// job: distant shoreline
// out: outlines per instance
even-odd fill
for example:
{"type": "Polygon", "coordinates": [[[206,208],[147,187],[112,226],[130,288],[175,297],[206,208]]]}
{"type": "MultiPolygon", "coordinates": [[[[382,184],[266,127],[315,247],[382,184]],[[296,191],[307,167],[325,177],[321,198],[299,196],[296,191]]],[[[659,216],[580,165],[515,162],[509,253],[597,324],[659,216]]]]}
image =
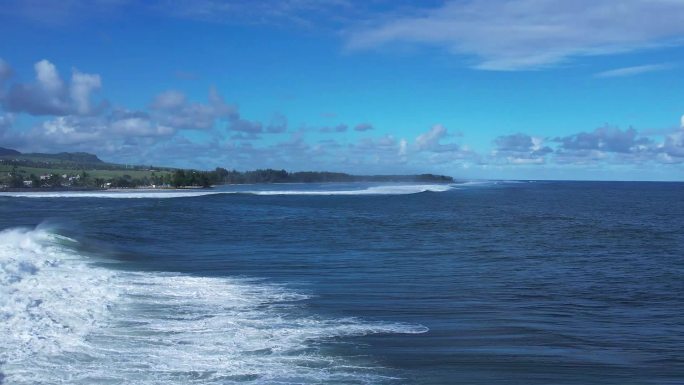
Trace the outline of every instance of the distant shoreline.
{"type": "Polygon", "coordinates": [[[426,173],[406,175],[356,175],[339,172],[317,171],[303,171],[289,172],[283,169],[260,169],[249,171],[230,170],[220,167],[207,171],[164,167],[124,165],[104,162],[95,155],[86,153],[70,153],[48,154],[40,153],[22,154],[15,150],[0,148],[0,191],[86,191],[119,188],[129,189],[148,188],[158,189],[175,188],[205,188],[224,184],[319,183],[339,182],[343,183],[358,182],[413,183],[453,183],[454,179],[449,176],[426,173]]]}
{"type": "MultiPolygon", "coordinates": [[[[170,186],[159,187],[147,186],[123,187],[71,187],[67,186],[53,187],[45,187],[33,188],[29,187],[17,188],[0,188],[0,192],[80,192],[103,191],[120,191],[137,190],[160,191],[187,190],[210,190],[220,186],[261,184],[270,185],[293,184],[303,184],[301,185],[311,184],[358,183],[426,183],[426,181],[370,181],[334,182],[289,182],[243,183],[223,183],[205,187],[201,186],[180,186],[176,187],[170,186]]],[[[432,184],[446,184],[459,183],[455,181],[431,181],[432,184]]]]}

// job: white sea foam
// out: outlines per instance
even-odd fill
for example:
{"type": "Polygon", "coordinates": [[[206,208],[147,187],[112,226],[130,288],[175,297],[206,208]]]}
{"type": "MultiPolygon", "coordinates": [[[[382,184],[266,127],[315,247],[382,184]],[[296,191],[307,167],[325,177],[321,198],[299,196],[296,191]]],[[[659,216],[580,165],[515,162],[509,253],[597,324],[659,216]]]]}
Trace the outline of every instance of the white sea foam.
{"type": "Polygon", "coordinates": [[[118,190],[86,191],[57,191],[53,192],[49,191],[37,192],[1,192],[0,196],[18,197],[27,198],[104,198],[119,199],[142,198],[153,198],[157,199],[172,198],[182,198],[231,193],[237,192],[224,192],[209,190],[164,190],[160,191],[148,190],[132,190],[118,190]]]}
{"type": "Polygon", "coordinates": [[[475,188],[479,188],[495,186],[514,184],[532,183],[529,181],[505,180],[470,180],[468,181],[462,181],[456,184],[450,186],[454,189],[475,188]]]}
{"type": "Polygon", "coordinates": [[[351,188],[335,190],[319,189],[298,189],[300,190],[282,188],[246,190],[144,190],[115,190],[93,191],[58,191],[52,192],[48,191],[38,192],[1,192],[0,196],[36,198],[126,198],[182,198],[224,194],[282,195],[398,195],[413,194],[425,192],[443,192],[452,189],[454,185],[442,184],[431,184],[403,185],[387,185],[371,186],[357,189],[351,188]]]}
{"type": "Polygon", "coordinates": [[[457,187],[461,187],[480,186],[485,186],[494,185],[498,183],[497,181],[483,180],[472,180],[470,181],[465,181],[458,184],[457,187]]]}
{"type": "Polygon", "coordinates": [[[452,189],[451,185],[439,184],[433,185],[397,185],[375,186],[357,190],[284,190],[262,191],[251,191],[250,193],[257,195],[398,195],[413,194],[425,192],[443,192],[452,189]]]}
{"type": "Polygon", "coordinates": [[[326,354],[318,348],[321,342],[335,338],[380,333],[421,333],[427,330],[424,326],[395,323],[368,322],[353,318],[333,319],[311,315],[301,301],[308,297],[285,288],[255,280],[197,277],[178,274],[119,271],[93,265],[87,258],[76,253],[70,244],[76,242],[39,229],[11,229],[0,232],[0,379],[9,384],[61,383],[66,384],[201,384],[252,382],[263,384],[304,383],[377,383],[383,381],[382,371],[361,359],[353,360],[326,354]]]}

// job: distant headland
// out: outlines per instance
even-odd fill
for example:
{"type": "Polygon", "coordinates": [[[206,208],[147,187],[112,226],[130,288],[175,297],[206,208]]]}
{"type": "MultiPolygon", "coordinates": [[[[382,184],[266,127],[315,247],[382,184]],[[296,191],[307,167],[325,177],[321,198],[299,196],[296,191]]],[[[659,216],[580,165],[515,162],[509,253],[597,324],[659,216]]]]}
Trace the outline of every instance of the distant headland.
{"type": "Polygon", "coordinates": [[[271,169],[262,169],[251,171],[243,171],[229,170],[219,167],[212,171],[136,165],[132,166],[105,162],[93,154],[81,152],[65,152],[53,154],[39,153],[22,153],[13,149],[0,147],[0,190],[8,191],[17,190],[81,190],[119,188],[207,188],[213,185],[227,184],[277,183],[373,182],[409,182],[432,183],[454,183],[454,178],[447,176],[430,174],[408,175],[353,175],[344,173],[315,171],[295,172],[271,169]]]}

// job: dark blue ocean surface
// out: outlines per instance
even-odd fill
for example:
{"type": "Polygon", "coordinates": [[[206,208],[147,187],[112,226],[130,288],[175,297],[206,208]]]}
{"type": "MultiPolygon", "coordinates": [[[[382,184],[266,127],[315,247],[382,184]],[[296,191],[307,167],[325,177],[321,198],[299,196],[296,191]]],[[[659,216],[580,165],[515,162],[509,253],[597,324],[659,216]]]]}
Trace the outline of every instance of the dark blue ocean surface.
{"type": "Polygon", "coordinates": [[[35,197],[0,196],[0,384],[56,383],[83,384],[232,384],[344,383],[355,384],[684,384],[684,183],[542,182],[490,183],[451,186],[305,185],[224,187],[221,191],[243,191],[237,195],[189,191],[169,200],[165,194],[136,192],[80,194],[60,193],[35,197]]]}

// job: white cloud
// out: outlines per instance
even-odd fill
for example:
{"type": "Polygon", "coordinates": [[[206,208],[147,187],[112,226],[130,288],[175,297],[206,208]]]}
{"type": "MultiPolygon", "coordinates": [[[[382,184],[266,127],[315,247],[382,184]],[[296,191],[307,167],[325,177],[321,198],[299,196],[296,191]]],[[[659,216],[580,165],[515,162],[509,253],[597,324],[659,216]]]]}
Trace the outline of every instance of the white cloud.
{"type": "Polygon", "coordinates": [[[181,107],[186,103],[186,96],[182,92],[174,90],[170,90],[161,93],[157,95],[151,104],[152,108],[159,109],[173,109],[181,107]]]}
{"type": "Polygon", "coordinates": [[[76,111],[80,114],[87,114],[91,112],[90,103],[90,99],[91,93],[101,87],[101,80],[99,75],[95,74],[87,74],[74,70],[71,83],[70,91],[71,97],[75,104],[76,111]]]}
{"type": "Polygon", "coordinates": [[[458,164],[462,166],[467,163],[477,161],[478,155],[465,146],[461,146],[456,143],[441,143],[445,138],[452,136],[444,126],[440,124],[436,124],[426,132],[416,137],[415,142],[413,146],[400,146],[399,154],[404,154],[402,158],[411,163],[417,165],[424,165],[431,168],[437,165],[451,165],[458,164]]]}
{"type": "Polygon", "coordinates": [[[431,127],[429,131],[420,135],[416,138],[416,143],[419,150],[426,150],[435,147],[444,136],[446,135],[447,131],[445,127],[438,124],[431,127]]]}
{"type": "Polygon", "coordinates": [[[495,148],[492,153],[493,160],[501,159],[510,164],[545,164],[547,155],[553,152],[551,148],[544,145],[544,138],[536,137],[521,133],[516,134],[500,136],[494,140],[495,148]]]}
{"type": "Polygon", "coordinates": [[[157,124],[143,117],[131,117],[113,121],[110,126],[111,132],[117,135],[130,136],[138,136],[142,137],[149,136],[170,136],[176,132],[173,128],[166,126],[157,124]]]}
{"type": "Polygon", "coordinates": [[[349,49],[368,49],[393,43],[430,45],[444,48],[451,53],[475,58],[474,67],[489,70],[516,70],[535,69],[557,64],[574,57],[613,54],[684,43],[684,2],[676,0],[522,0],[518,1],[496,0],[471,0],[467,1],[449,1],[441,7],[390,20],[384,19],[372,26],[356,30],[349,34],[347,44],[349,49]]]}
{"type": "Polygon", "coordinates": [[[638,152],[653,145],[651,139],[640,135],[638,131],[631,127],[625,130],[610,126],[605,126],[598,128],[591,132],[582,132],[572,135],[554,139],[560,143],[561,150],[570,151],[597,151],[628,154],[638,152]]]}
{"type": "Polygon", "coordinates": [[[54,152],[59,151],[82,151],[93,152],[98,154],[104,152],[115,153],[125,148],[137,147],[141,151],[143,146],[147,147],[171,138],[177,131],[171,127],[165,126],[154,121],[145,113],[118,110],[107,116],[85,116],[75,115],[59,116],[43,121],[27,131],[8,132],[5,136],[6,141],[14,145],[34,151],[54,152]]]}
{"type": "Polygon", "coordinates": [[[100,88],[101,84],[100,76],[96,74],[87,74],[74,70],[68,88],[59,74],[55,65],[47,60],[42,60],[34,64],[35,76],[35,82],[14,84],[3,98],[3,104],[8,111],[17,112],[23,112],[33,115],[55,115],[62,116],[72,114],[88,115],[94,112],[91,106],[91,93],[100,88]]]}
{"type": "Polygon", "coordinates": [[[259,137],[255,136],[263,132],[263,128],[261,123],[259,122],[238,118],[231,121],[229,127],[230,130],[245,134],[248,138],[255,139],[259,137]]]}
{"type": "Polygon", "coordinates": [[[437,124],[433,126],[426,132],[416,137],[415,143],[418,151],[427,151],[438,152],[457,151],[460,147],[454,143],[448,143],[444,144],[440,143],[442,139],[446,138],[449,134],[447,129],[442,124],[437,124]]]}
{"type": "Polygon", "coordinates": [[[83,120],[73,117],[60,116],[54,119],[45,121],[29,133],[28,138],[33,140],[40,141],[55,145],[69,145],[87,143],[91,143],[101,137],[102,132],[105,128],[102,123],[91,120],[83,120]]]}
{"type": "Polygon", "coordinates": [[[36,73],[36,79],[38,83],[46,92],[51,93],[57,93],[61,91],[63,87],[63,82],[60,77],[57,71],[55,66],[50,62],[46,60],[42,60],[34,64],[34,68],[36,73]]]}
{"type": "Polygon", "coordinates": [[[179,129],[208,130],[214,128],[217,120],[234,121],[240,120],[237,108],[233,105],[226,103],[220,95],[215,89],[211,89],[209,93],[207,103],[203,103],[189,102],[184,94],[178,91],[166,91],[156,96],[150,106],[156,119],[164,125],[179,129]]]}
{"type": "Polygon", "coordinates": [[[669,164],[675,161],[684,162],[684,127],[666,137],[664,142],[661,147],[662,152],[667,158],[669,164]]]}
{"type": "Polygon", "coordinates": [[[399,146],[398,155],[403,157],[407,155],[408,144],[407,140],[406,140],[402,138],[399,143],[399,146]]]}
{"type": "Polygon", "coordinates": [[[594,75],[597,77],[609,78],[610,77],[622,77],[638,75],[640,74],[665,70],[673,68],[673,65],[669,64],[653,64],[649,65],[633,66],[629,67],[619,68],[601,72],[594,75]]]}

